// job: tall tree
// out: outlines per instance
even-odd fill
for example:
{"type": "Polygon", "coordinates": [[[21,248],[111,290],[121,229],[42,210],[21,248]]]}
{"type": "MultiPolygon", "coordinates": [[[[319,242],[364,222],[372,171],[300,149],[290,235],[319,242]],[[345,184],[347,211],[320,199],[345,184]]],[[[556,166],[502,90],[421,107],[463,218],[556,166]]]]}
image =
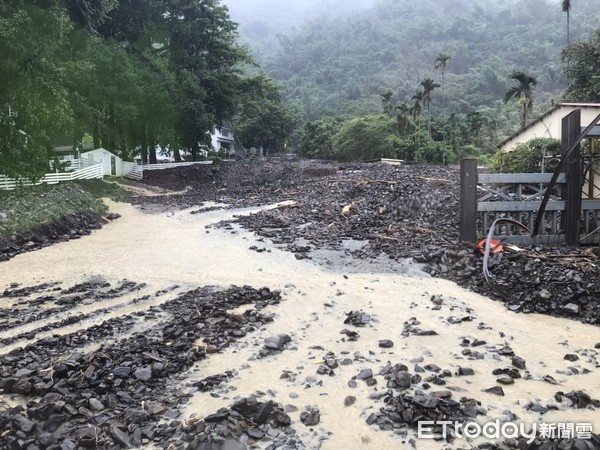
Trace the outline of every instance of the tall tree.
{"type": "Polygon", "coordinates": [[[392,101],[393,91],[389,90],[386,90],[380,94],[384,113],[390,116],[392,115],[394,108],[394,106],[392,101]]]}
{"type": "Polygon", "coordinates": [[[567,18],[567,45],[570,45],[570,17],[571,1],[569,0],[562,0],[562,5],[561,3],[562,11],[566,12],[567,18]]]}
{"type": "Polygon", "coordinates": [[[441,85],[430,78],[427,78],[420,83],[423,88],[423,99],[425,104],[427,108],[428,118],[428,132],[431,137],[431,115],[430,108],[432,93],[435,89],[441,86],[441,85]]]}
{"type": "Polygon", "coordinates": [[[436,58],[434,65],[434,70],[440,70],[442,82],[441,81],[442,97],[442,101],[445,101],[445,71],[450,60],[452,60],[452,56],[448,54],[444,53],[440,53],[436,58]]]}
{"type": "Polygon", "coordinates": [[[510,78],[516,82],[506,93],[504,97],[504,102],[507,103],[513,98],[518,99],[522,106],[521,127],[525,127],[527,123],[527,113],[532,110],[533,102],[533,97],[534,89],[537,84],[537,79],[523,71],[519,70],[514,70],[510,78]]]}
{"type": "Polygon", "coordinates": [[[240,85],[238,99],[240,103],[234,125],[238,136],[245,145],[260,148],[267,154],[283,151],[288,147],[290,135],[299,121],[297,111],[285,103],[279,87],[270,79],[260,75],[244,80],[240,85]]]}
{"type": "Polygon", "coordinates": [[[569,84],[568,88],[564,96],[568,101],[589,102],[600,102],[600,78],[598,75],[600,72],[600,39],[600,28],[588,40],[578,41],[563,49],[562,56],[565,74],[569,84]]]}

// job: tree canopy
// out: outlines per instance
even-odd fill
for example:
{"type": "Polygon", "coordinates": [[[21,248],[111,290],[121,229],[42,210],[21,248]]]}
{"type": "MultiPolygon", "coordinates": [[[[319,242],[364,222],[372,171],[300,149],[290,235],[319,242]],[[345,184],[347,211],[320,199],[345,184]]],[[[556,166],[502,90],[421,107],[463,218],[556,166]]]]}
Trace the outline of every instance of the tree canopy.
{"type": "MultiPolygon", "coordinates": [[[[49,150],[53,145],[64,144],[79,146],[86,138],[127,159],[139,153],[145,161],[155,162],[156,146],[172,149],[177,159],[181,148],[197,158],[200,145],[209,142],[207,132],[225,120],[231,120],[246,107],[240,103],[240,95],[252,77],[245,68],[254,63],[249,53],[237,44],[237,25],[230,19],[228,9],[218,0],[11,0],[0,4],[0,115],[0,172],[12,176],[37,177],[47,171],[49,150]]],[[[253,120],[267,122],[282,117],[283,98],[264,91],[254,91],[254,105],[269,101],[269,106],[263,105],[262,116],[245,116],[245,127],[258,126],[253,120]]],[[[290,125],[280,125],[279,136],[268,141],[275,147],[288,136],[290,125]]]]}

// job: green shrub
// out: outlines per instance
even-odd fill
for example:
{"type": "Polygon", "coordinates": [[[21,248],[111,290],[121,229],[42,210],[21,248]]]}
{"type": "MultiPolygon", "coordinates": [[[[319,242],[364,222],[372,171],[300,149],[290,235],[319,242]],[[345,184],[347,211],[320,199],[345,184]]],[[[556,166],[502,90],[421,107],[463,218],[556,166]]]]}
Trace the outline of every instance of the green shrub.
{"type": "Polygon", "coordinates": [[[501,153],[497,152],[489,168],[494,172],[511,173],[535,173],[541,171],[544,154],[549,155],[561,154],[561,144],[558,139],[548,138],[535,138],[525,143],[518,144],[513,151],[501,153]]]}

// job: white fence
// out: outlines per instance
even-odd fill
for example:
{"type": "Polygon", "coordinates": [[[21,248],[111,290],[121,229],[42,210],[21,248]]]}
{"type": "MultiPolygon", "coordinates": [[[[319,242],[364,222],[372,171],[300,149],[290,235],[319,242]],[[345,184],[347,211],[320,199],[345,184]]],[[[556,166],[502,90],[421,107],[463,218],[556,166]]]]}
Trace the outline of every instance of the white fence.
{"type": "Polygon", "coordinates": [[[123,176],[129,178],[136,180],[143,180],[143,172],[149,170],[161,170],[194,165],[198,164],[205,165],[213,164],[213,161],[209,160],[207,161],[173,163],[169,163],[153,164],[141,165],[134,163],[122,161],[122,166],[123,176]]]}
{"type": "Polygon", "coordinates": [[[34,183],[26,179],[18,180],[1,175],[0,176],[0,189],[11,190],[19,186],[30,186],[44,183],[47,184],[56,184],[62,181],[70,181],[80,179],[95,179],[103,177],[102,170],[102,166],[99,162],[95,164],[79,170],[61,173],[48,173],[40,180],[34,183]]]}
{"type": "Polygon", "coordinates": [[[79,170],[85,168],[90,167],[96,164],[98,164],[99,163],[89,158],[84,157],[80,157],[80,158],[69,160],[70,162],[70,166],[65,170],[79,170]]]}
{"type": "Polygon", "coordinates": [[[138,180],[143,180],[143,166],[132,162],[122,161],[122,172],[123,176],[131,179],[138,180]]]}

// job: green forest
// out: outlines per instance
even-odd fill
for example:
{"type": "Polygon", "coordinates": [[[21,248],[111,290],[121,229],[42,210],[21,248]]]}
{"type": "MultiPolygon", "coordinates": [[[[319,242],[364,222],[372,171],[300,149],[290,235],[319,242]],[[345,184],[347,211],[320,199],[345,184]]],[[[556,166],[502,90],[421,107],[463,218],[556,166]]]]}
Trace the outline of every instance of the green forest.
{"type": "Polygon", "coordinates": [[[200,157],[200,150],[208,145],[209,130],[231,120],[245,147],[261,147],[267,153],[295,150],[308,158],[365,159],[384,157],[443,164],[471,155],[487,163],[496,151],[496,144],[558,101],[599,101],[600,38],[595,0],[483,0],[476,2],[465,0],[353,0],[341,3],[328,0],[293,0],[284,4],[271,0],[5,0],[0,7],[0,175],[38,177],[48,169],[54,145],[69,145],[76,149],[85,142],[104,147],[128,160],[139,154],[144,162],[156,162],[155,148],[173,152],[175,159],[200,157]]]}
{"type": "Polygon", "coordinates": [[[285,138],[291,133],[295,118],[286,107],[279,87],[265,76],[256,73],[254,60],[248,50],[238,45],[237,25],[230,19],[228,9],[216,0],[10,0],[0,2],[0,165],[0,174],[16,177],[38,178],[48,170],[52,147],[62,144],[78,147],[86,140],[110,150],[127,160],[139,154],[145,162],[156,163],[156,147],[170,149],[178,161],[184,152],[197,159],[201,146],[209,143],[209,130],[235,117],[247,143],[276,151],[283,148],[285,138]],[[279,122],[269,120],[269,113],[279,122]]]}

